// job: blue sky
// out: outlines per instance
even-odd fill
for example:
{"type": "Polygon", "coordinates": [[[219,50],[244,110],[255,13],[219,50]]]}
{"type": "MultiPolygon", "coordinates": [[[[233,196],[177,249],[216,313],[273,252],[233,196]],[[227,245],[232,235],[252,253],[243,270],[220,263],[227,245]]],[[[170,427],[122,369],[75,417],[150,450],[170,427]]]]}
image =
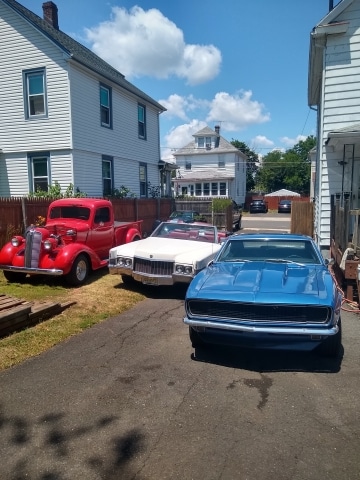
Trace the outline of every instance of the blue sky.
{"type": "MultiPolygon", "coordinates": [[[[310,30],[328,13],[330,0],[140,0],[136,2],[127,0],[53,0],[58,8],[59,28],[91,49],[125,75],[127,79],[167,108],[167,112],[160,115],[161,158],[168,158],[172,152],[190,142],[194,133],[207,125],[211,128],[220,124],[222,136],[230,141],[234,139],[244,142],[258,154],[264,155],[275,148],[288,149],[300,140],[316,133],[316,113],[307,106],[307,84],[310,30]]],[[[42,17],[42,0],[19,0],[22,4],[42,17]]]]}

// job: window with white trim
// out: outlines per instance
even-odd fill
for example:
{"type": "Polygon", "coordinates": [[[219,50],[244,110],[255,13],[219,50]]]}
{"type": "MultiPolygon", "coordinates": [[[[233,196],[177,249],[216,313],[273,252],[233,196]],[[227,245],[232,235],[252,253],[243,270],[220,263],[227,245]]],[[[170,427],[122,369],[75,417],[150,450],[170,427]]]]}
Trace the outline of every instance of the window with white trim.
{"type": "Polygon", "coordinates": [[[222,154],[218,156],[218,168],[225,168],[225,156],[222,154]]]}
{"type": "Polygon", "coordinates": [[[24,74],[24,82],[25,114],[27,119],[33,118],[47,116],[46,94],[45,69],[35,69],[37,70],[25,71],[24,74]]]}
{"type": "Polygon", "coordinates": [[[111,195],[113,191],[113,158],[111,157],[106,156],[102,156],[102,173],[103,191],[103,195],[106,196],[111,195]]]}
{"type": "Polygon", "coordinates": [[[146,139],[146,108],[144,105],[138,104],[138,134],[139,138],[144,139],[146,139]]]}
{"type": "Polygon", "coordinates": [[[147,165],[144,163],[140,163],[139,166],[139,172],[140,192],[140,197],[147,197],[147,165]]]}
{"type": "Polygon", "coordinates": [[[49,156],[46,154],[33,154],[29,156],[31,175],[31,183],[30,188],[33,193],[40,191],[48,192],[49,187],[50,183],[49,166],[49,156]]]}
{"type": "Polygon", "coordinates": [[[220,195],[222,196],[226,196],[227,193],[226,190],[227,185],[226,182],[221,182],[219,183],[219,187],[220,195]]]}
{"type": "Polygon", "coordinates": [[[100,108],[101,122],[101,126],[109,128],[113,127],[112,126],[112,107],[111,88],[104,85],[100,85],[100,108]]]}

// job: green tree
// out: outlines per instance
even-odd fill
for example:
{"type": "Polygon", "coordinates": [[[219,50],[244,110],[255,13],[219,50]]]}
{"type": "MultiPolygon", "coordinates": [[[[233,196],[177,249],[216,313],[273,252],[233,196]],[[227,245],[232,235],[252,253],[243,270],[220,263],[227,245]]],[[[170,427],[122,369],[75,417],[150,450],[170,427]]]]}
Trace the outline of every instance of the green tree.
{"type": "Polygon", "coordinates": [[[255,187],[255,179],[258,168],[257,164],[259,160],[257,154],[248,147],[245,143],[238,140],[233,139],[230,143],[236,148],[246,155],[247,155],[246,170],[246,190],[249,191],[253,190],[255,187]]]}
{"type": "Polygon", "coordinates": [[[310,176],[311,170],[308,155],[310,151],[316,144],[316,138],[310,135],[306,140],[301,141],[292,148],[284,152],[278,151],[273,151],[264,156],[261,167],[258,171],[255,179],[256,187],[269,193],[283,188],[297,192],[305,195],[309,195],[310,189],[310,176]]]}

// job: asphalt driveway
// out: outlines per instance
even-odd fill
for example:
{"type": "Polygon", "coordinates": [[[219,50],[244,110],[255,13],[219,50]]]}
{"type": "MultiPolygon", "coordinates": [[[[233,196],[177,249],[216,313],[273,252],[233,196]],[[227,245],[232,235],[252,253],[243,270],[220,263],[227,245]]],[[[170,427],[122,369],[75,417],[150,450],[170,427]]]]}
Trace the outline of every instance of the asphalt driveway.
{"type": "Polygon", "coordinates": [[[187,329],[182,321],[184,291],[173,289],[148,289],[148,298],[126,313],[110,319],[59,345],[46,353],[23,364],[0,373],[0,478],[8,480],[182,479],[313,480],[360,479],[359,461],[360,455],[360,369],[359,314],[343,312],[344,356],[338,360],[327,360],[313,354],[268,352],[213,348],[194,352],[189,343],[187,329]]]}

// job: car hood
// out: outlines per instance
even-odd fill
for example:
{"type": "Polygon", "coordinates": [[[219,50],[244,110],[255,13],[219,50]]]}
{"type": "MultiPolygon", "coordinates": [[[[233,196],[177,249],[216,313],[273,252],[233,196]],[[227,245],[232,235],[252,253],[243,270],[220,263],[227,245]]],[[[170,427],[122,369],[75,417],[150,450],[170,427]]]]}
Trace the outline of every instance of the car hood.
{"type": "Polygon", "coordinates": [[[189,287],[188,296],[206,298],[214,300],[226,300],[230,301],[239,300],[247,302],[263,302],[274,303],[278,302],[295,303],[326,303],[326,299],[333,299],[333,283],[329,272],[323,265],[315,266],[290,265],[266,262],[248,262],[250,263],[213,264],[198,275],[189,287]]]}
{"type": "Polygon", "coordinates": [[[220,244],[206,243],[206,242],[156,237],[150,237],[148,238],[116,247],[111,251],[116,250],[117,255],[121,255],[134,257],[134,256],[147,259],[150,258],[160,260],[172,260],[176,257],[179,262],[183,258],[189,262],[201,258],[217,253],[220,248],[220,244]]]}

